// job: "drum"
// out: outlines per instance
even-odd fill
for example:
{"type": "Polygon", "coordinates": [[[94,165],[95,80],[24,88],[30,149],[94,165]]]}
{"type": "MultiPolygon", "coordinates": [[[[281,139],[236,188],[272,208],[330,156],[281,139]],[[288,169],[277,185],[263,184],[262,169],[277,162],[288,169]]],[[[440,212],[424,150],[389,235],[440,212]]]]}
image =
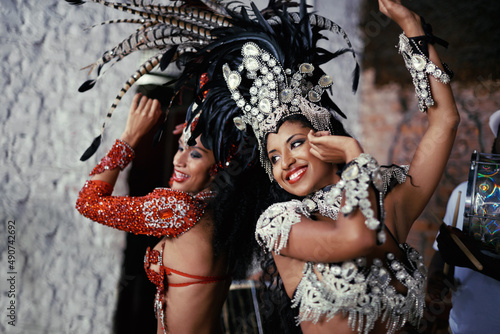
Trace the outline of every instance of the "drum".
{"type": "Polygon", "coordinates": [[[472,155],[465,203],[463,231],[474,238],[477,242],[478,246],[483,252],[495,257],[500,257],[500,155],[481,153],[474,151],[472,155]]]}

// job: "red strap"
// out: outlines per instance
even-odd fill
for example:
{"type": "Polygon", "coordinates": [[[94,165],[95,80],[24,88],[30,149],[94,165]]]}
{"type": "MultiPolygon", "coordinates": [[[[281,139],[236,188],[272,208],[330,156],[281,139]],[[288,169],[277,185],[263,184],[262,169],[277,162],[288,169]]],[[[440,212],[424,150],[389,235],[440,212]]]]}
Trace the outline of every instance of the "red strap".
{"type": "Polygon", "coordinates": [[[229,275],[223,276],[203,276],[193,275],[186,273],[170,268],[163,266],[162,267],[168,275],[175,274],[185,277],[194,279],[198,279],[199,281],[190,282],[182,283],[168,283],[169,288],[170,287],[182,287],[191,285],[196,284],[203,284],[214,283],[219,281],[223,281],[231,277],[229,275]]]}

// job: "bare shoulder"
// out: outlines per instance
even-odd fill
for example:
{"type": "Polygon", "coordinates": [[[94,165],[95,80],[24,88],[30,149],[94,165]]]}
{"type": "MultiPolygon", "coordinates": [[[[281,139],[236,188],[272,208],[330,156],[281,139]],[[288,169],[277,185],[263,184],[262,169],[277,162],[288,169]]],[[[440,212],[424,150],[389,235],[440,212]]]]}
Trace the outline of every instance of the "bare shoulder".
{"type": "Polygon", "coordinates": [[[214,227],[214,214],[212,209],[205,209],[205,210],[202,216],[195,227],[197,226],[201,229],[205,229],[208,231],[213,231],[214,227]]]}

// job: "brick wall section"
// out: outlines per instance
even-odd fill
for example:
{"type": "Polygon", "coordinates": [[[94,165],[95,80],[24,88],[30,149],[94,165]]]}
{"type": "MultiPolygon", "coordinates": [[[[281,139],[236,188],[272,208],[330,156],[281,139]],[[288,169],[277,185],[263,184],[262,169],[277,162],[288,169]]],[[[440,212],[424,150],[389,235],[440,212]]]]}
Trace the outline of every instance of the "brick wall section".
{"type": "MultiPolygon", "coordinates": [[[[478,81],[474,83],[466,83],[454,82],[452,86],[459,111],[461,119],[455,144],[441,182],[427,207],[415,224],[407,241],[423,253],[428,264],[433,253],[432,245],[445,212],[448,198],[454,187],[468,178],[471,154],[475,150],[482,152],[490,152],[494,137],[488,125],[489,116],[500,108],[500,81],[478,81]]],[[[410,161],[417,145],[427,126],[426,115],[419,112],[416,103],[413,87],[409,86],[405,87],[396,84],[374,85],[374,69],[369,69],[364,72],[361,93],[360,121],[362,130],[360,141],[365,150],[377,158],[382,165],[391,163],[406,164],[410,161]]],[[[399,66],[405,66],[401,57],[399,66]]]]}
{"type": "MultiPolygon", "coordinates": [[[[500,14],[500,3],[482,0],[473,3],[467,0],[451,1],[441,1],[424,0],[404,3],[424,17],[433,27],[433,32],[450,43],[449,48],[437,47],[441,57],[455,71],[455,78],[452,86],[461,117],[461,122],[454,148],[440,184],[428,206],[414,226],[408,241],[423,253],[428,264],[433,253],[432,244],[445,211],[448,197],[454,187],[463,181],[467,180],[471,154],[475,150],[482,152],[490,152],[494,137],[488,126],[488,118],[492,113],[500,108],[500,68],[498,64],[498,55],[500,51],[500,35],[493,33],[497,30],[497,19],[500,14]]],[[[360,28],[363,32],[364,49],[363,58],[364,71],[361,94],[360,121],[362,133],[359,137],[365,149],[378,158],[381,163],[408,163],[426,126],[426,117],[418,112],[410,75],[405,68],[402,58],[395,49],[401,29],[378,12],[378,5],[376,1],[364,1],[360,28]]]]}
{"type": "MultiPolygon", "coordinates": [[[[441,54],[446,54],[445,60],[455,72],[457,81],[474,83],[480,80],[498,80],[500,73],[500,69],[498,65],[498,54],[500,54],[500,35],[495,33],[498,29],[498,18],[500,14],[500,2],[485,0],[470,1],[466,0],[443,0],[439,1],[427,0],[403,2],[408,7],[424,17],[426,22],[432,25],[433,33],[449,42],[448,51],[439,46],[441,54]]],[[[411,82],[406,80],[404,67],[396,66],[399,62],[399,56],[394,51],[394,47],[397,43],[397,37],[402,30],[394,22],[387,20],[378,10],[378,1],[364,0],[363,13],[360,27],[363,32],[365,45],[364,62],[365,67],[373,67],[385,70],[376,72],[375,81],[377,85],[393,82],[404,84],[411,82]]]]}

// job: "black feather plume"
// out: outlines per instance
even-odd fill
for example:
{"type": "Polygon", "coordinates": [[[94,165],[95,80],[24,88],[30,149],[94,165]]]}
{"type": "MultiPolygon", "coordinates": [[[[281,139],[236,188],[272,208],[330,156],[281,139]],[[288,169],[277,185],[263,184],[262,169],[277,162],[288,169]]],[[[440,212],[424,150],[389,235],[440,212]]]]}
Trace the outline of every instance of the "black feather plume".
{"type": "Polygon", "coordinates": [[[81,5],[85,3],[85,1],[81,0],[67,0],[65,1],[73,5],[81,5]]]}
{"type": "Polygon", "coordinates": [[[160,68],[163,72],[166,69],[172,60],[172,59],[175,55],[179,46],[178,45],[174,45],[174,46],[164,53],[160,62],[160,68]]]}
{"type": "Polygon", "coordinates": [[[84,92],[89,90],[95,86],[96,80],[88,80],[84,82],[78,89],[79,92],[84,92]]]}
{"type": "Polygon", "coordinates": [[[354,69],[353,76],[353,83],[352,88],[353,92],[356,92],[358,87],[360,74],[360,67],[358,63],[356,61],[355,71],[354,69]]]}
{"type": "Polygon", "coordinates": [[[91,157],[97,150],[100,145],[101,141],[101,134],[94,139],[92,143],[86,150],[83,154],[80,159],[81,161],[85,161],[91,157]]]}
{"type": "Polygon", "coordinates": [[[156,132],[153,139],[153,143],[152,146],[155,147],[161,140],[167,124],[167,120],[165,117],[165,119],[160,126],[156,132]]]}
{"type": "MultiPolygon", "coordinates": [[[[208,45],[200,49],[187,62],[181,78],[178,83],[182,85],[187,82],[187,78],[199,78],[204,73],[208,73],[209,81],[204,88],[210,90],[204,99],[198,89],[195,94],[198,108],[188,111],[186,119],[188,123],[202,110],[195,129],[192,133],[191,141],[201,135],[201,141],[208,148],[212,148],[217,161],[225,161],[231,142],[244,140],[253,134],[248,126],[249,134],[236,129],[233,121],[235,117],[241,116],[242,112],[233,99],[222,75],[222,66],[227,63],[232,69],[238,68],[242,60],[241,49],[244,44],[251,41],[256,43],[259,47],[270,53],[282,64],[283,68],[290,68],[293,72],[298,69],[298,65],[307,62],[317,65],[325,64],[331,60],[346,53],[353,53],[352,48],[342,48],[332,51],[317,47],[317,41],[327,38],[321,34],[322,30],[328,30],[328,27],[320,27],[312,25],[305,2],[301,0],[300,13],[300,19],[294,18],[287,11],[288,6],[284,5],[280,8],[276,8],[276,2],[271,1],[270,5],[265,11],[259,12],[255,5],[251,5],[253,15],[251,17],[244,7],[238,12],[229,12],[232,25],[228,27],[220,27],[212,30],[210,35],[214,38],[208,45]]],[[[347,117],[325,92],[321,101],[321,105],[342,117],[347,117]]],[[[243,74],[242,83],[238,89],[247,101],[250,95],[248,90],[251,85],[243,74]]],[[[324,72],[316,65],[316,69],[312,80],[317,80],[324,72]]],[[[353,87],[357,87],[359,74],[359,65],[355,70],[353,87]]]]}
{"type": "MultiPolygon", "coordinates": [[[[157,49],[156,59],[160,69],[165,70],[172,61],[183,66],[182,74],[175,83],[174,94],[187,86],[196,87],[194,100],[198,108],[188,109],[186,121],[189,125],[200,113],[196,127],[192,131],[191,144],[198,135],[206,147],[212,149],[217,161],[224,161],[228,158],[230,149],[234,143],[241,143],[252,136],[250,126],[247,133],[238,130],[234,124],[234,118],[243,114],[233,99],[222,75],[222,66],[227,63],[234,70],[241,65],[242,58],[241,49],[245,43],[252,41],[276,58],[283,69],[290,69],[292,73],[298,70],[298,66],[303,63],[313,63],[316,69],[310,82],[317,81],[324,73],[319,66],[346,53],[355,53],[343,30],[333,22],[316,14],[309,14],[305,0],[298,2],[279,0],[269,0],[268,7],[260,11],[253,2],[249,6],[235,5],[236,1],[223,1],[217,2],[193,0],[186,1],[180,0],[171,5],[147,6],[148,1],[134,1],[125,5],[92,0],[106,6],[140,16],[145,22],[137,31],[108,51],[92,65],[91,69],[97,69],[98,78],[104,75],[103,66],[111,61],[118,61],[132,52],[145,49],[157,49]],[[317,47],[317,41],[327,38],[323,35],[324,30],[340,34],[348,44],[348,48],[336,48],[332,51],[317,47]],[[200,77],[205,74],[210,79],[203,89],[199,87],[200,77]],[[298,8],[298,12],[288,12],[292,8],[298,8]]],[[[341,116],[346,117],[325,92],[320,104],[341,116]]],[[[239,90],[245,99],[249,99],[250,80],[243,74],[239,90]]],[[[96,151],[101,139],[99,135],[82,157],[85,161],[96,151]]],[[[353,74],[353,90],[356,90],[359,82],[359,66],[357,62],[353,74]]],[[[96,84],[95,80],[88,80],[80,86],[79,91],[84,93],[96,84]]],[[[165,129],[161,125],[153,140],[158,143],[165,129]]],[[[69,4],[78,5],[84,4],[84,0],[66,0],[69,4]]]]}

